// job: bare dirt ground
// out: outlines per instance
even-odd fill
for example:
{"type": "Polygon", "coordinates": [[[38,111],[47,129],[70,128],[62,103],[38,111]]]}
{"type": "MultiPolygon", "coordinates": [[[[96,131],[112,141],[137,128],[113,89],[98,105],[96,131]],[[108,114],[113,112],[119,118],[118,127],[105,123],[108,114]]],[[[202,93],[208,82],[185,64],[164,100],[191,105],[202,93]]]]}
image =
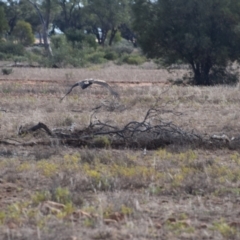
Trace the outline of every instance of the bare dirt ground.
{"type": "MultiPolygon", "coordinates": [[[[230,87],[220,86],[212,87],[170,86],[167,82],[168,78],[177,79],[187,72],[183,69],[172,72],[148,68],[143,69],[109,65],[101,67],[97,66],[89,69],[46,69],[14,68],[13,73],[7,76],[0,75],[0,190],[0,239],[179,239],[240,239],[240,157],[239,153],[240,145],[238,141],[240,125],[239,105],[240,101],[239,87],[230,87]],[[68,136],[86,130],[91,122],[95,127],[104,124],[110,126],[117,126],[121,129],[130,122],[142,122],[149,108],[157,108],[157,114],[143,123],[153,126],[164,123],[171,127],[176,126],[182,131],[198,134],[209,139],[214,135],[219,136],[226,135],[228,139],[209,140],[209,146],[199,146],[188,143],[184,144],[176,142],[144,151],[144,142],[142,138],[135,139],[137,144],[133,147],[123,146],[116,148],[112,145],[116,135],[99,135],[94,138],[94,145],[88,145],[87,141],[78,142],[77,147],[47,134],[43,129],[21,134],[19,129],[29,128],[43,122],[55,134],[60,133],[68,136]],[[92,86],[83,91],[77,88],[60,104],[59,100],[73,83],[87,78],[96,78],[108,81],[119,94],[121,99],[113,98],[107,90],[99,86],[92,86]],[[220,142],[213,145],[211,141],[220,142]]],[[[145,140],[149,138],[150,133],[145,133],[145,140]]]]}

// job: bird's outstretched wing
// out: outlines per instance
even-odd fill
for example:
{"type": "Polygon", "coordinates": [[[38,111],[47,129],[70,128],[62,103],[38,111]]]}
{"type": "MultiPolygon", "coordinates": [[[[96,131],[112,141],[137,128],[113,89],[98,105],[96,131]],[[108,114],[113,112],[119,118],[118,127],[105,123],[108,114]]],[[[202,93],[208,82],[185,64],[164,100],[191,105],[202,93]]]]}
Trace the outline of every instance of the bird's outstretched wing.
{"type": "Polygon", "coordinates": [[[94,84],[98,84],[103,86],[107,88],[108,88],[112,95],[116,96],[114,97],[119,97],[119,94],[115,91],[114,91],[110,85],[105,81],[101,80],[93,80],[95,79],[92,80],[94,84]]]}
{"type": "Polygon", "coordinates": [[[88,87],[93,84],[97,84],[105,87],[108,88],[108,89],[111,93],[113,95],[116,97],[119,97],[119,94],[111,88],[109,84],[105,81],[101,80],[90,79],[86,79],[82,81],[80,81],[78,82],[73,85],[68,91],[60,100],[60,103],[70,92],[71,94],[72,89],[77,86],[81,86],[82,89],[84,89],[88,87]]]}
{"type": "Polygon", "coordinates": [[[70,94],[74,87],[79,86],[79,82],[78,82],[74,84],[68,91],[60,100],[60,102],[69,94],[70,94]]]}

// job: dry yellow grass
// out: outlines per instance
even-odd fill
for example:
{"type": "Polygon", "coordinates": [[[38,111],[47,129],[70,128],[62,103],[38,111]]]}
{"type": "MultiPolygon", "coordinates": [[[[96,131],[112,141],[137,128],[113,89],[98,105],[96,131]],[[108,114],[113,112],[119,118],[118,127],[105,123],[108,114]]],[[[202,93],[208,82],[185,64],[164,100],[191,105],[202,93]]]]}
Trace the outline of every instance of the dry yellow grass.
{"type": "Polygon", "coordinates": [[[162,114],[161,118],[189,130],[193,129],[209,136],[213,134],[224,134],[237,137],[240,125],[238,107],[240,102],[239,87],[188,87],[160,85],[143,86],[139,84],[133,87],[126,84],[133,81],[140,82],[165,81],[169,77],[164,70],[128,69],[110,66],[109,68],[72,70],[34,69],[15,69],[12,75],[1,77],[0,94],[1,141],[0,148],[0,239],[205,239],[240,239],[239,205],[240,163],[239,147],[234,151],[227,148],[219,149],[189,149],[189,146],[171,147],[149,151],[144,156],[143,149],[102,149],[74,148],[61,145],[55,141],[48,146],[41,145],[25,146],[15,144],[49,138],[41,131],[18,137],[17,132],[20,125],[44,123],[50,128],[69,127],[74,123],[76,128],[81,129],[88,126],[93,109],[100,106],[95,115],[98,120],[119,126],[123,126],[130,121],[141,121],[149,108],[155,104],[175,112],[181,112],[181,116],[166,112],[162,114]],[[111,84],[120,93],[120,100],[113,99],[106,89],[97,86],[93,86],[83,91],[77,88],[60,104],[59,99],[74,81],[92,77],[112,81],[125,81],[124,85],[111,84]],[[118,106],[113,112],[109,108],[112,103],[118,106]],[[45,82],[32,82],[27,80],[44,80],[45,82]],[[4,144],[4,140],[14,145],[4,144]]]}
{"type": "Polygon", "coordinates": [[[76,69],[60,69],[38,68],[14,68],[13,74],[7,75],[0,75],[0,80],[36,80],[51,81],[64,82],[69,81],[74,82],[88,78],[96,78],[101,79],[112,82],[112,83],[117,82],[140,82],[154,83],[165,82],[169,78],[175,79],[180,78],[188,71],[184,70],[173,70],[170,72],[163,69],[160,71],[154,67],[154,69],[148,69],[140,68],[136,66],[122,65],[124,66],[118,66],[108,63],[108,64],[101,66],[102,65],[92,66],[88,68],[76,69]]]}

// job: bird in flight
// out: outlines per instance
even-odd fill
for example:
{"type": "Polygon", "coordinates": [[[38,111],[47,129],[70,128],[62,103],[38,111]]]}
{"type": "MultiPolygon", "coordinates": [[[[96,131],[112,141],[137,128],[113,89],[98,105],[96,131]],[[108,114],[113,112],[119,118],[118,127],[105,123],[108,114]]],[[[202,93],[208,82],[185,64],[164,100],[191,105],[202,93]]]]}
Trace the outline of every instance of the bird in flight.
{"type": "Polygon", "coordinates": [[[78,86],[79,86],[83,89],[85,89],[93,84],[98,84],[107,88],[108,88],[108,89],[111,93],[113,95],[116,97],[118,97],[119,96],[117,92],[114,91],[106,81],[101,80],[89,79],[85,79],[85,80],[77,82],[73,85],[72,85],[68,91],[60,100],[60,102],[69,94],[70,94],[73,89],[74,88],[78,86]]]}

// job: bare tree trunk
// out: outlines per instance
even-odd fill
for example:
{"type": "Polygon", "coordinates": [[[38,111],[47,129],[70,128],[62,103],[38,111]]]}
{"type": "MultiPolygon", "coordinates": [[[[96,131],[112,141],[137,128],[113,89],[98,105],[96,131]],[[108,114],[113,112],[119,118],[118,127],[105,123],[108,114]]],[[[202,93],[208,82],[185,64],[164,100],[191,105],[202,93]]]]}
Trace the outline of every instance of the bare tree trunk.
{"type": "Polygon", "coordinates": [[[194,84],[199,85],[203,85],[207,86],[211,85],[211,82],[209,78],[209,74],[212,67],[212,65],[211,63],[208,59],[202,62],[200,62],[194,63],[192,60],[191,64],[194,75],[194,84]]]}
{"type": "Polygon", "coordinates": [[[100,43],[104,48],[105,42],[105,41],[107,37],[108,30],[102,29],[101,30],[101,39],[100,43]]]}
{"type": "Polygon", "coordinates": [[[42,25],[43,31],[43,38],[44,46],[46,50],[50,56],[53,56],[52,50],[50,45],[48,41],[47,26],[42,14],[39,8],[36,3],[33,2],[29,0],[26,1],[30,2],[33,5],[36,10],[38,14],[42,25]]]}
{"type": "Polygon", "coordinates": [[[38,30],[40,31],[36,31],[38,32],[39,44],[42,44],[42,37],[41,30],[38,30]]]}
{"type": "Polygon", "coordinates": [[[109,46],[111,46],[114,38],[118,30],[117,28],[112,28],[112,29],[109,41],[109,46]]]}

